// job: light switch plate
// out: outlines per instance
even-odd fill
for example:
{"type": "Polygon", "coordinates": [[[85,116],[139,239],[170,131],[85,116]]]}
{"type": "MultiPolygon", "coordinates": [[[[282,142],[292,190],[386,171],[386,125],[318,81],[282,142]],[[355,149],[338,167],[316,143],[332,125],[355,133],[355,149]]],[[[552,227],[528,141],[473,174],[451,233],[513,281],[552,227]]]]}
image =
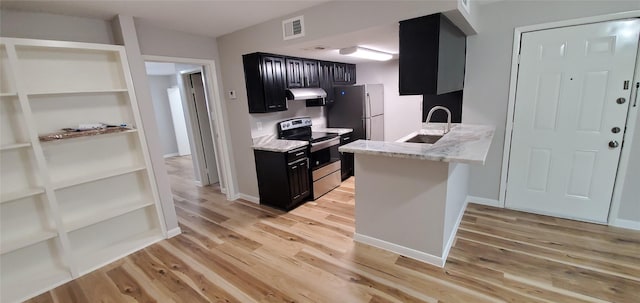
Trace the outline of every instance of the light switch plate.
{"type": "Polygon", "coordinates": [[[228,90],[228,95],[230,99],[237,99],[237,96],[235,90],[230,90],[229,92],[228,90]]]}

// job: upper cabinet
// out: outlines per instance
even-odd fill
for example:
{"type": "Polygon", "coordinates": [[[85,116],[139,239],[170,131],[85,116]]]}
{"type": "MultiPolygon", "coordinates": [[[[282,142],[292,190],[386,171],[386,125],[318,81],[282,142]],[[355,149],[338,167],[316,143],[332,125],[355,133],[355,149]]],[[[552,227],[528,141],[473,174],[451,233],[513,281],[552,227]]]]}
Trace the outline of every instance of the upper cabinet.
{"type": "Polygon", "coordinates": [[[286,58],[287,88],[296,88],[319,87],[319,72],[318,61],[305,59],[293,58],[286,58]]]}
{"type": "Polygon", "coordinates": [[[243,54],[243,60],[249,108],[249,113],[263,113],[287,110],[286,90],[293,88],[323,88],[327,94],[326,101],[319,104],[307,101],[307,106],[323,106],[331,103],[334,99],[333,85],[351,85],[356,83],[356,65],[343,63],[320,61],[311,59],[290,57],[264,53],[243,54]]]}
{"type": "Polygon", "coordinates": [[[303,67],[304,87],[319,87],[319,62],[315,60],[303,60],[303,67]]]}
{"type": "Polygon", "coordinates": [[[243,59],[248,100],[250,113],[262,113],[287,110],[286,95],[286,71],[285,58],[281,56],[258,53],[243,55],[243,59]]]}
{"type": "Polygon", "coordinates": [[[463,32],[442,14],[434,14],[400,22],[399,91],[401,95],[443,94],[463,89],[466,48],[466,38],[463,32]]]}
{"type": "Polygon", "coordinates": [[[330,62],[321,61],[319,64],[319,87],[325,90],[327,94],[326,99],[326,103],[328,104],[333,102],[335,98],[334,96],[334,92],[333,88],[334,84],[334,63],[330,62]]]}
{"type": "Polygon", "coordinates": [[[334,63],[334,74],[333,80],[336,85],[352,85],[356,83],[356,68],[355,64],[338,63],[334,63]]]}
{"type": "Polygon", "coordinates": [[[287,88],[299,88],[303,87],[305,83],[303,73],[303,63],[301,59],[293,58],[286,58],[285,63],[286,61],[286,70],[287,88]]]}

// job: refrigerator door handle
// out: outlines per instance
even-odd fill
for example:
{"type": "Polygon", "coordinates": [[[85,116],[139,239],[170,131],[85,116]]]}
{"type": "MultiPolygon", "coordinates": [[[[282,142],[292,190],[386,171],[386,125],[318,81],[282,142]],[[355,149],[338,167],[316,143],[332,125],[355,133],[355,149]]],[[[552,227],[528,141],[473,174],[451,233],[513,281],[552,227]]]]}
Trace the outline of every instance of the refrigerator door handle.
{"type": "Polygon", "coordinates": [[[370,117],[368,118],[372,117],[371,99],[371,97],[369,93],[368,92],[366,93],[367,105],[365,107],[365,116],[370,117]]]}
{"type": "Polygon", "coordinates": [[[369,140],[370,139],[369,136],[368,131],[366,127],[366,119],[364,118],[362,118],[362,126],[365,131],[365,140],[369,140]]]}

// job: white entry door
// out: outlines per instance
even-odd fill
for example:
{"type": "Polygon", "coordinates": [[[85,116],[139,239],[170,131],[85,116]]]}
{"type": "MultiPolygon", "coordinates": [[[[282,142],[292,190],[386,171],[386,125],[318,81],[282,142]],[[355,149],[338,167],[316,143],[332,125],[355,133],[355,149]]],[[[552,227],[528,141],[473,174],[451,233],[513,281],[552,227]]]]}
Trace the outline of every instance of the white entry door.
{"type": "Polygon", "coordinates": [[[510,208],[588,221],[603,222],[607,220],[625,127],[631,88],[625,88],[625,81],[632,81],[639,39],[640,19],[591,24],[530,32],[522,34],[520,63],[518,75],[512,139],[507,180],[506,206],[510,208]]]}

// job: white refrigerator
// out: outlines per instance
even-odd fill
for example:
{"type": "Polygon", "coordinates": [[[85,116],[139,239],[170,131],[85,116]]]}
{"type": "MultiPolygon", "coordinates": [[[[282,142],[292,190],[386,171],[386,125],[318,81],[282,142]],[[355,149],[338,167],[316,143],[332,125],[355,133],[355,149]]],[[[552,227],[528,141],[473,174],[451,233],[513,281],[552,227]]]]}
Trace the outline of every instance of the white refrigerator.
{"type": "Polygon", "coordinates": [[[343,86],[334,87],[335,101],[328,107],[327,124],[329,128],[350,128],[354,129],[353,135],[355,139],[363,139],[379,141],[384,141],[384,89],[382,84],[363,84],[365,85],[343,86]]]}

